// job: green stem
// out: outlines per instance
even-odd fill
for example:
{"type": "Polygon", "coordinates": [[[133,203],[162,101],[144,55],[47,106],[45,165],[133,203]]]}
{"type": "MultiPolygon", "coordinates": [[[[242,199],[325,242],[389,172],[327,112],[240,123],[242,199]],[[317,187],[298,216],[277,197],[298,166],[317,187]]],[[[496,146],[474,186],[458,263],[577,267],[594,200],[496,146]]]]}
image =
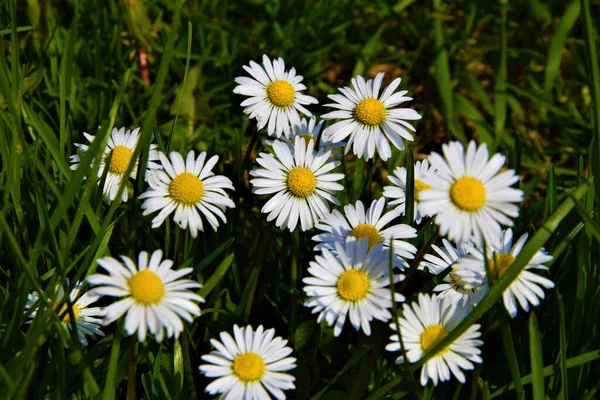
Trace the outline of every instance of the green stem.
{"type": "Polygon", "coordinates": [[[505,310],[499,306],[497,314],[499,319],[503,343],[505,348],[506,354],[508,360],[510,372],[514,383],[518,399],[524,399],[524,394],[518,362],[509,321],[505,310]]]}
{"type": "Polygon", "coordinates": [[[189,348],[188,335],[188,329],[185,327],[181,337],[181,341],[183,353],[184,369],[190,395],[190,400],[196,400],[197,396],[192,372],[190,356],[189,348]]]}

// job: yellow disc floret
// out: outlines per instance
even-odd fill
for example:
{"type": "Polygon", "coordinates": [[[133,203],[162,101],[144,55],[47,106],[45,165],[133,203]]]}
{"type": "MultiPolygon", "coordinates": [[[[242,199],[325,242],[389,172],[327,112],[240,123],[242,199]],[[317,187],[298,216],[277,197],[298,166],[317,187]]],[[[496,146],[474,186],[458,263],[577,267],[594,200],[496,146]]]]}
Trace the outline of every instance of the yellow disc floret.
{"type": "Polygon", "coordinates": [[[337,282],[337,290],[340,297],[346,301],[353,302],[361,300],[367,296],[370,286],[370,281],[365,272],[354,269],[350,269],[341,274],[337,282]]]}
{"type": "Polygon", "coordinates": [[[372,98],[367,98],[358,103],[354,110],[354,114],[356,119],[363,124],[373,126],[381,125],[380,124],[385,121],[386,117],[386,109],[382,102],[376,99],[372,98]]]}
{"type": "Polygon", "coordinates": [[[488,260],[489,264],[490,271],[496,279],[500,279],[506,271],[512,264],[515,260],[515,257],[510,254],[500,253],[502,254],[496,254],[494,258],[488,260]]]}
{"type": "MultiPolygon", "coordinates": [[[[63,323],[68,324],[70,323],[70,313],[69,313],[67,304],[64,304],[61,308],[58,314],[59,318],[61,318],[63,322],[63,323]]],[[[80,310],[78,305],[72,305],[72,311],[76,321],[79,319],[80,310]]]]}
{"type": "Polygon", "coordinates": [[[272,82],[268,85],[266,89],[267,95],[268,100],[274,105],[281,108],[286,108],[292,105],[295,97],[295,90],[292,84],[284,80],[277,80],[272,82]]]}
{"type": "Polygon", "coordinates": [[[473,212],[477,211],[483,207],[486,201],[486,191],[482,182],[478,179],[471,176],[465,176],[456,180],[452,185],[450,192],[451,201],[460,209],[469,212],[473,212]]]}
{"type": "Polygon", "coordinates": [[[419,195],[421,191],[427,190],[431,189],[431,186],[418,179],[414,179],[414,199],[415,201],[419,201],[419,195]]]}
{"type": "Polygon", "coordinates": [[[127,283],[129,287],[132,296],[135,301],[144,305],[150,305],[159,303],[165,294],[165,288],[163,283],[159,276],[155,272],[148,270],[143,270],[138,272],[128,279],[127,283]]]}
{"type": "Polygon", "coordinates": [[[185,172],[176,176],[170,184],[168,189],[170,197],[179,203],[182,203],[188,205],[192,205],[196,204],[201,200],[204,193],[204,185],[201,179],[189,172],[185,172]]]}
{"type": "Polygon", "coordinates": [[[379,232],[373,225],[364,223],[366,224],[360,224],[355,227],[350,234],[357,239],[368,238],[368,246],[369,250],[372,246],[381,243],[382,238],[379,232]]]}
{"type": "Polygon", "coordinates": [[[443,326],[438,324],[439,325],[432,325],[426,328],[421,335],[420,340],[421,347],[423,352],[426,353],[431,350],[447,336],[448,336],[448,332],[443,326]]]}
{"type": "Polygon", "coordinates": [[[288,174],[286,182],[289,192],[294,196],[300,198],[306,198],[314,192],[317,182],[315,174],[309,169],[305,167],[294,167],[288,174]]]}
{"type": "Polygon", "coordinates": [[[251,382],[259,380],[263,377],[265,370],[264,360],[258,354],[251,352],[248,352],[237,355],[233,361],[233,371],[238,378],[244,382],[251,382]]]}
{"type": "Polygon", "coordinates": [[[122,145],[118,145],[113,148],[110,154],[110,162],[108,168],[110,173],[122,176],[126,173],[128,167],[131,161],[133,153],[128,147],[122,145]]]}

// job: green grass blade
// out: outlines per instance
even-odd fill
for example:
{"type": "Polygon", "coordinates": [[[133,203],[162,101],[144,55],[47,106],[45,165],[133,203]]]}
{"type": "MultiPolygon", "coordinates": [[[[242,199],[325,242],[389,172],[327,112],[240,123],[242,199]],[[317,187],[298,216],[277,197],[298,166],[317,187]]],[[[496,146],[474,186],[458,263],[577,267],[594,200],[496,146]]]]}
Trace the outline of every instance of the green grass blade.
{"type": "Polygon", "coordinates": [[[500,37],[500,58],[498,67],[496,71],[496,76],[494,88],[494,131],[497,144],[501,143],[504,134],[507,112],[507,48],[508,41],[507,34],[507,1],[500,0],[501,16],[500,24],[501,28],[500,37]]]}
{"type": "Polygon", "coordinates": [[[508,360],[509,368],[515,387],[516,395],[517,399],[524,399],[524,392],[519,369],[519,365],[514,345],[514,342],[507,314],[503,307],[504,306],[497,306],[497,312],[498,318],[500,322],[500,326],[504,348],[508,360]]]}
{"type": "Polygon", "coordinates": [[[529,318],[529,338],[530,356],[532,376],[533,400],[545,400],[545,392],[543,370],[544,365],[543,362],[543,357],[540,333],[537,318],[535,312],[532,310],[529,318]]]}

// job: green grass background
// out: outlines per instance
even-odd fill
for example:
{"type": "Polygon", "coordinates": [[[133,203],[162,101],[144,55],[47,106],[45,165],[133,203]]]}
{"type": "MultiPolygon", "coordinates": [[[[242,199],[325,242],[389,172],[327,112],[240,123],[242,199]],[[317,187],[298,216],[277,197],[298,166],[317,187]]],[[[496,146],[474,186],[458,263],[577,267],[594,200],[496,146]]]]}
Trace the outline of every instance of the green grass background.
{"type": "MultiPolygon", "coordinates": [[[[595,193],[599,190],[600,156],[600,70],[598,66],[596,28],[600,2],[587,0],[457,1],[320,0],[92,1],[5,0],[0,7],[0,399],[144,398],[151,399],[205,398],[204,387],[209,383],[197,371],[201,355],[210,351],[208,340],[235,323],[271,326],[294,347],[299,366],[294,371],[297,389],[287,395],[293,399],[452,399],[527,398],[594,399],[600,386],[599,291],[598,280],[600,227],[595,193]],[[301,279],[313,257],[311,232],[288,234],[267,223],[260,209],[265,200],[251,194],[248,175],[265,134],[258,134],[239,106],[242,98],[233,94],[234,78],[245,74],[241,66],[264,55],[282,57],[304,77],[308,93],[327,103],[326,96],[358,74],[371,77],[386,71],[386,83],[398,75],[415,100],[410,104],[423,116],[410,152],[395,151],[391,160],[367,163],[346,156],[341,167],[346,174],[342,204],[379,198],[388,173],[412,159],[422,159],[450,139],[475,139],[508,156],[510,167],[518,171],[526,198],[515,231],[534,235],[522,255],[446,343],[477,320],[484,329],[483,361],[461,386],[457,381],[423,389],[415,382],[417,367],[395,367],[395,355],[383,351],[391,332],[386,324],[376,323],[369,338],[346,327],[339,340],[302,305],[301,279]],[[73,283],[94,272],[98,257],[128,255],[160,248],[179,265],[192,266],[207,300],[202,313],[178,340],[140,343],[120,337],[118,324],[104,328],[106,336],[83,348],[63,331],[54,309],[41,310],[30,325],[23,311],[27,294],[34,289],[51,297],[54,286],[68,276],[73,283]],[[98,167],[89,155],[75,173],[69,169],[68,157],[75,152],[74,143],[84,143],[83,131],[100,137],[89,153],[102,148],[113,126],[142,127],[141,153],[153,137],[163,151],[196,149],[221,156],[215,171],[233,180],[235,208],[217,232],[207,231],[194,240],[169,221],[156,231],[141,214],[139,201],[106,205],[93,177],[98,167]],[[555,256],[549,275],[557,285],[539,307],[508,322],[494,306],[502,292],[541,245],[555,256]],[[139,61],[140,51],[148,55],[149,86],[143,82],[139,61]]],[[[407,297],[433,286],[430,275],[416,275],[402,290],[407,297]]],[[[413,243],[421,249],[435,229],[426,223],[413,243]]],[[[143,180],[136,180],[133,189],[136,197],[143,191],[143,180]]],[[[310,109],[318,115],[326,111],[319,105],[310,109]]]]}

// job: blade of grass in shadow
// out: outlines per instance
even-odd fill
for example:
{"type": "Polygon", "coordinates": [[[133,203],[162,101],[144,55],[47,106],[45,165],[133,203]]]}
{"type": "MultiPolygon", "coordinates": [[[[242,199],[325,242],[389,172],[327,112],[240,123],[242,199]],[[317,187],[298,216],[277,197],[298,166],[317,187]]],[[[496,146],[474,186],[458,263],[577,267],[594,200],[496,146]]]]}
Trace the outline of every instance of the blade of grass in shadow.
{"type": "Polygon", "coordinates": [[[500,59],[496,74],[494,88],[494,114],[495,118],[494,125],[494,129],[496,144],[500,144],[504,135],[507,111],[507,25],[507,18],[508,0],[500,0],[500,11],[501,15],[500,24],[501,29],[500,36],[500,59]]]}
{"type": "MultiPolygon", "coordinates": [[[[572,368],[587,364],[600,359],[600,350],[596,350],[568,359],[566,363],[567,368],[572,368]]],[[[546,377],[560,373],[560,367],[555,364],[553,364],[543,368],[543,376],[546,377]]],[[[514,383],[512,383],[492,393],[491,398],[495,398],[501,396],[514,390],[514,383]]],[[[533,378],[531,374],[529,374],[522,377],[521,380],[523,384],[531,384],[533,378]]]]}
{"type": "Polygon", "coordinates": [[[554,82],[559,75],[563,49],[566,43],[569,33],[575,24],[579,16],[581,8],[580,0],[573,0],[567,5],[563,14],[561,17],[550,42],[546,64],[544,71],[544,96],[547,100],[551,100],[551,92],[554,85],[554,82]]]}
{"type": "MultiPolygon", "coordinates": [[[[586,54],[588,59],[587,69],[590,82],[593,105],[592,109],[593,133],[592,148],[590,162],[594,176],[600,176],[600,72],[597,51],[597,35],[594,28],[594,20],[591,13],[589,0],[581,0],[583,19],[586,54]]],[[[596,193],[600,193],[600,178],[595,181],[596,193]]]]}
{"type": "Polygon", "coordinates": [[[509,368],[515,387],[516,395],[517,399],[524,399],[524,393],[520,375],[518,359],[516,353],[511,329],[507,314],[503,306],[498,305],[496,314],[497,314],[500,324],[502,339],[506,355],[508,360],[509,368]]]}
{"type": "Polygon", "coordinates": [[[457,121],[454,115],[454,107],[453,94],[449,62],[448,57],[448,52],[445,46],[445,42],[442,23],[442,0],[433,0],[433,7],[434,13],[433,20],[434,42],[434,50],[435,56],[432,67],[434,76],[442,105],[442,114],[445,120],[448,131],[459,140],[466,141],[466,137],[462,129],[462,125],[457,121]]]}
{"type": "Polygon", "coordinates": [[[532,377],[533,399],[536,400],[545,400],[545,392],[543,370],[543,360],[542,347],[539,327],[535,311],[531,311],[529,319],[529,342],[532,377]]]}
{"type": "MultiPolygon", "coordinates": [[[[545,243],[557,228],[560,223],[568,214],[574,206],[573,200],[570,198],[564,201],[557,209],[555,213],[550,217],[527,243],[511,265],[481,301],[463,320],[458,326],[454,329],[428,353],[413,365],[415,369],[421,366],[444,349],[461,335],[493,306],[501,297],[506,288],[515,280],[535,254],[545,243]]],[[[379,398],[400,383],[401,378],[396,377],[384,385],[366,400],[373,400],[379,398]]],[[[589,188],[590,182],[588,181],[579,186],[573,193],[575,199],[581,199],[587,192],[589,188]]]]}
{"type": "Polygon", "coordinates": [[[557,290],[557,298],[559,313],[559,334],[560,346],[559,350],[560,354],[560,368],[562,387],[558,397],[565,400],[569,399],[567,364],[567,347],[568,347],[566,331],[566,323],[564,305],[563,298],[557,290]]]}

